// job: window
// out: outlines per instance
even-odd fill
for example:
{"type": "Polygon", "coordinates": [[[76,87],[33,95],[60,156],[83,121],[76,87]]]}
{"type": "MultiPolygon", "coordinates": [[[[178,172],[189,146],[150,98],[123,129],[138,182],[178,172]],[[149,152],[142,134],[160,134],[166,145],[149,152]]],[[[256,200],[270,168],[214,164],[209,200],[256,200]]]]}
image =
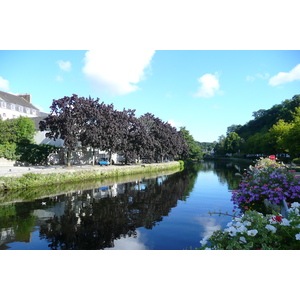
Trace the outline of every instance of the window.
{"type": "Polygon", "coordinates": [[[1,102],[1,106],[2,108],[6,108],[6,102],[1,102]]]}
{"type": "Polygon", "coordinates": [[[19,111],[22,112],[23,112],[23,107],[21,106],[19,106],[19,111]]]}
{"type": "Polygon", "coordinates": [[[36,110],[33,109],[32,112],[33,115],[36,115],[36,110]]]}
{"type": "Polygon", "coordinates": [[[30,114],[30,108],[26,108],[26,113],[29,114],[30,114]]]}
{"type": "Polygon", "coordinates": [[[11,109],[14,110],[15,110],[15,104],[11,104],[11,109]]]}

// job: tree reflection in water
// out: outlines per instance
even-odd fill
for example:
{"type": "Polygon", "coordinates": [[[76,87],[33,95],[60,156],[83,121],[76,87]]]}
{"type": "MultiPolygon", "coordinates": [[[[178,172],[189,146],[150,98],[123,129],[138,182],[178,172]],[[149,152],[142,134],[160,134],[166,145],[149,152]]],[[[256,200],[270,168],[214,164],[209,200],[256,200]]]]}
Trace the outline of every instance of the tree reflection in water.
{"type": "MultiPolygon", "coordinates": [[[[195,164],[181,172],[170,175],[162,175],[156,178],[144,179],[137,177],[127,180],[131,182],[115,184],[111,180],[108,186],[102,187],[101,183],[91,183],[69,187],[58,188],[53,191],[44,190],[45,195],[55,195],[45,197],[40,190],[24,191],[22,199],[22,193],[5,193],[0,196],[0,249],[79,249],[106,249],[113,248],[116,240],[120,241],[124,238],[136,237],[141,228],[151,229],[169,215],[171,210],[177,206],[180,210],[174,210],[180,218],[186,218],[187,209],[194,214],[206,213],[212,209],[210,203],[218,206],[217,200],[210,202],[214,197],[215,182],[212,186],[203,186],[201,179],[204,172],[215,174],[220,184],[227,186],[223,191],[224,199],[228,199],[228,191],[237,188],[240,177],[235,176],[236,170],[234,166],[227,163],[215,161],[209,161],[201,164],[195,164]],[[178,201],[186,201],[188,205],[180,206],[178,201]],[[98,188],[91,188],[97,184],[98,188]]],[[[166,218],[161,226],[180,226],[181,235],[187,235],[193,230],[199,230],[192,220],[175,219],[180,223],[168,223],[166,218]]],[[[179,235],[177,248],[189,247],[191,245],[181,244],[179,235]]],[[[158,232],[158,239],[162,238],[162,231],[154,230],[150,233],[158,232]]]]}
{"type": "Polygon", "coordinates": [[[171,209],[176,206],[178,200],[184,200],[189,187],[197,173],[189,171],[162,177],[112,186],[105,188],[99,188],[69,195],[58,196],[56,202],[64,201],[65,203],[63,214],[54,216],[41,225],[40,232],[40,238],[48,240],[50,249],[101,249],[114,247],[114,241],[123,237],[136,237],[136,228],[143,227],[150,229],[158,222],[162,221],[163,217],[168,215],[171,209]]]}

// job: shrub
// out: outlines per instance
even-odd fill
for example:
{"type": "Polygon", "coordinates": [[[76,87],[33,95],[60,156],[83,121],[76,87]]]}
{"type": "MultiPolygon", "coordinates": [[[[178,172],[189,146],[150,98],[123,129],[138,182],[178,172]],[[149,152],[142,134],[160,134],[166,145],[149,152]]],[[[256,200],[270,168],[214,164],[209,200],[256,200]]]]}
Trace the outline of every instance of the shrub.
{"type": "Polygon", "coordinates": [[[293,162],[294,163],[299,165],[300,163],[300,158],[296,158],[292,160],[293,162]]]}
{"type": "Polygon", "coordinates": [[[17,150],[16,150],[19,155],[21,161],[27,162],[32,165],[45,164],[47,163],[47,159],[49,155],[50,154],[57,149],[56,147],[48,145],[42,145],[32,144],[28,143],[30,144],[22,144],[18,145],[17,150]]]}
{"type": "Polygon", "coordinates": [[[5,144],[0,144],[0,157],[4,157],[4,158],[12,160],[16,160],[20,158],[20,155],[17,155],[16,152],[17,145],[14,143],[3,143],[5,144]]]}

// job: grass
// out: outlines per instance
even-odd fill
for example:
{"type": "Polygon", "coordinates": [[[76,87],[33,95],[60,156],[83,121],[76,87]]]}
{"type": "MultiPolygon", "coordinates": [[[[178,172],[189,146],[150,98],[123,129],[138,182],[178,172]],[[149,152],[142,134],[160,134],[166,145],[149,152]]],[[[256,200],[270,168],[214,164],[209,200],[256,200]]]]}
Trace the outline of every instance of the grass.
{"type": "Polygon", "coordinates": [[[75,172],[67,171],[47,174],[43,174],[29,173],[25,174],[20,177],[0,177],[0,191],[7,190],[12,190],[25,189],[37,187],[46,186],[56,185],[64,183],[71,183],[102,179],[105,178],[110,178],[134,174],[148,173],[161,171],[164,170],[180,170],[180,162],[174,162],[172,163],[148,165],[144,167],[133,167],[127,166],[121,167],[114,169],[108,170],[110,169],[101,170],[97,169],[85,170],[79,170],[75,172]]]}

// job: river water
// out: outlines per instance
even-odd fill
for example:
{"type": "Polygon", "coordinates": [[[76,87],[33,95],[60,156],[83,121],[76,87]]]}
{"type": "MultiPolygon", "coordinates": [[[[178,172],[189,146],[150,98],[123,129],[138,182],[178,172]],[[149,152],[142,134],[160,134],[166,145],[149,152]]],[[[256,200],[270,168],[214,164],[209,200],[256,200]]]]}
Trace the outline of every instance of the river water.
{"type": "Polygon", "coordinates": [[[137,175],[108,180],[69,185],[10,193],[0,194],[0,250],[49,250],[53,249],[82,250],[177,250],[194,249],[201,246],[200,241],[204,236],[211,233],[215,230],[224,227],[232,218],[228,216],[211,215],[207,212],[232,212],[231,191],[237,187],[240,177],[236,176],[237,171],[236,166],[243,170],[246,166],[237,166],[227,162],[206,161],[180,172],[169,174],[167,172],[154,175],[137,175]]]}

